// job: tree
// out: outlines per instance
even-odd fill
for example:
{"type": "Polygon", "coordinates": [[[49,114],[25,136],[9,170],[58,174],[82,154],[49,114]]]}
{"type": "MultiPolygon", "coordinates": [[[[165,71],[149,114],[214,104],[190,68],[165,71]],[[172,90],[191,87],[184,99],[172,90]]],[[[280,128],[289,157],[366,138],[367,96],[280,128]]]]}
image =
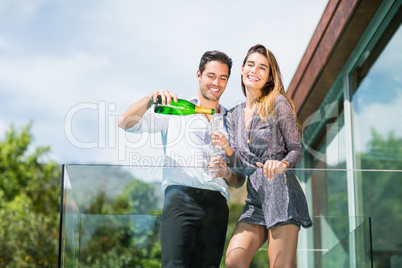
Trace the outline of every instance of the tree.
{"type": "Polygon", "coordinates": [[[400,251],[401,246],[402,236],[400,232],[395,232],[399,227],[402,222],[402,207],[400,206],[402,194],[402,183],[400,170],[402,170],[402,138],[396,136],[394,132],[389,132],[385,138],[377,130],[371,129],[373,138],[369,143],[369,152],[360,154],[361,164],[361,168],[366,169],[379,170],[370,172],[358,172],[362,179],[363,211],[364,215],[369,215],[372,219],[372,241],[373,251],[377,253],[374,258],[375,267],[387,267],[394,252],[400,251]]]}
{"type": "MultiPolygon", "coordinates": [[[[72,250],[79,251],[79,257],[69,258],[76,255],[72,252],[67,253],[72,256],[65,256],[66,263],[70,266],[77,266],[86,268],[95,267],[161,267],[160,261],[161,255],[160,250],[159,225],[160,211],[158,207],[153,185],[130,176],[130,181],[121,189],[115,198],[108,198],[105,185],[103,183],[116,176],[127,176],[124,171],[117,167],[104,167],[94,166],[78,170],[84,173],[87,181],[95,182],[92,178],[103,178],[98,184],[98,192],[86,200],[86,204],[81,206],[80,216],[79,247],[72,250]]],[[[66,248],[72,248],[73,241],[65,234],[71,231],[64,230],[66,248]]],[[[77,172],[76,176],[81,175],[77,172]]]]}
{"type": "Polygon", "coordinates": [[[57,267],[58,253],[60,193],[61,170],[55,161],[46,161],[46,155],[50,151],[50,147],[38,147],[33,150],[29,149],[34,137],[30,134],[31,123],[17,131],[13,125],[0,142],[0,248],[0,267],[57,267]]]}

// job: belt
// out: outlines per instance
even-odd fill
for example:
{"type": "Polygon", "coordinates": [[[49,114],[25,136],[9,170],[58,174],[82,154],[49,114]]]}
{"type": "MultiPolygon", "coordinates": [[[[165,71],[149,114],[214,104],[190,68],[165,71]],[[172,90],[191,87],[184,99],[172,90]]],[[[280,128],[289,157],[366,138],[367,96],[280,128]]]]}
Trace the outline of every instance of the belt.
{"type": "Polygon", "coordinates": [[[211,190],[198,188],[191,187],[187,186],[177,185],[171,185],[167,187],[165,192],[167,193],[169,191],[174,189],[179,190],[188,194],[191,196],[203,196],[209,198],[215,197],[214,198],[220,197],[224,198],[222,194],[218,191],[211,190]]]}

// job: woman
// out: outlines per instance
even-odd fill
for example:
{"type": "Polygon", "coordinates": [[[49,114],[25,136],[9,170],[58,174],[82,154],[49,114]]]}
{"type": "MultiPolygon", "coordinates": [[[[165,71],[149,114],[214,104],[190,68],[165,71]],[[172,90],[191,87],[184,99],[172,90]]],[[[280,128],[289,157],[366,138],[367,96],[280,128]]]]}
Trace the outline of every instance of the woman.
{"type": "Polygon", "coordinates": [[[256,45],[250,48],[242,66],[241,77],[243,92],[246,97],[246,102],[239,105],[228,111],[226,118],[230,137],[230,147],[224,135],[219,136],[213,132],[211,136],[215,144],[221,146],[225,151],[228,160],[228,165],[247,168],[254,168],[247,181],[247,188],[248,194],[245,207],[235,229],[227,250],[225,263],[227,267],[248,267],[256,251],[268,240],[268,254],[271,267],[295,267],[297,242],[300,225],[306,228],[312,225],[304,194],[293,172],[285,169],[294,167],[303,156],[303,152],[300,142],[298,123],[292,100],[288,97],[284,91],[280,70],[274,55],[262,45],[256,45]]]}

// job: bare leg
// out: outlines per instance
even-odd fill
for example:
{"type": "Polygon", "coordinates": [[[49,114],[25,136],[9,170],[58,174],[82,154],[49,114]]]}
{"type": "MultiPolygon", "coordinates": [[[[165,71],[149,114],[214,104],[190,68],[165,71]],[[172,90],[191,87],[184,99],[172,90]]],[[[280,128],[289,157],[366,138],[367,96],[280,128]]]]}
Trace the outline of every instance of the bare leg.
{"type": "Polygon", "coordinates": [[[296,267],[296,251],[297,247],[298,235],[300,228],[295,225],[285,225],[274,228],[268,231],[268,254],[270,262],[270,268],[276,268],[281,267],[292,268],[296,267]]]}
{"type": "Polygon", "coordinates": [[[237,267],[249,267],[252,259],[257,250],[264,244],[267,239],[268,231],[265,226],[263,226],[247,223],[238,223],[235,229],[226,252],[226,258],[225,263],[226,267],[230,268],[237,267]]]}

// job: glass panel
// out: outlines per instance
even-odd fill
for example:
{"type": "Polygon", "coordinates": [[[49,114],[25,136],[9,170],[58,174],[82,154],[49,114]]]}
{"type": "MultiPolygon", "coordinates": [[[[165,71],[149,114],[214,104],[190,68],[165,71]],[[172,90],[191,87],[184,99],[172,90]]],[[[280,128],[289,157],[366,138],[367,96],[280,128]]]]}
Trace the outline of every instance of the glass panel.
{"type": "MultiPolygon", "coordinates": [[[[402,170],[402,54],[400,49],[402,42],[402,28],[400,27],[370,68],[367,74],[358,86],[353,96],[353,125],[356,168],[380,170],[402,170]]],[[[401,249],[402,233],[389,231],[400,229],[402,222],[402,210],[400,206],[402,193],[402,181],[399,173],[370,172],[356,172],[355,176],[358,187],[358,209],[360,215],[368,215],[372,217],[374,262],[374,267],[392,267],[392,260],[401,255],[401,249]]]]}
{"type": "Polygon", "coordinates": [[[137,267],[160,267],[159,221],[163,198],[160,188],[160,168],[132,168],[116,166],[97,166],[71,165],[64,168],[64,208],[62,226],[61,253],[61,267],[137,267]]]}
{"type": "Polygon", "coordinates": [[[372,162],[366,160],[374,160],[383,164],[383,167],[389,169],[399,169],[396,164],[402,164],[402,154],[398,153],[401,147],[402,131],[402,90],[402,55],[400,47],[402,40],[402,27],[395,34],[384,50],[373,65],[365,78],[361,82],[353,96],[354,144],[357,159],[362,169],[373,169],[372,162]]]}
{"type": "Polygon", "coordinates": [[[344,123],[343,100],[343,89],[341,79],[338,79],[326,96],[319,109],[304,122],[303,129],[302,144],[305,150],[305,157],[303,160],[304,167],[315,168],[315,167],[324,168],[346,168],[346,163],[345,130],[344,123]]]}
{"type": "MultiPolygon", "coordinates": [[[[162,168],[158,167],[98,166],[69,165],[64,167],[64,197],[62,219],[62,238],[60,242],[61,256],[61,267],[160,267],[160,246],[159,225],[163,196],[160,190],[162,173],[162,168]]],[[[344,215],[332,216],[327,212],[342,208],[336,207],[322,209],[320,215],[313,217],[314,227],[307,229],[301,229],[299,236],[308,238],[313,240],[305,244],[299,244],[297,249],[298,259],[306,255],[306,267],[326,267],[321,265],[335,258],[348,260],[351,253],[355,254],[357,259],[363,263],[370,263],[370,231],[366,227],[367,217],[350,218],[344,215]],[[351,221],[358,222],[357,228],[350,233],[348,227],[351,221]],[[357,243],[345,245],[346,241],[352,236],[357,243]],[[315,236],[309,236],[307,232],[313,232],[315,236]],[[362,228],[364,232],[358,231],[362,228]]],[[[247,192],[245,187],[238,189],[231,188],[230,217],[227,235],[226,248],[243,207],[247,192]]],[[[340,178],[346,177],[347,170],[297,169],[296,173],[306,173],[316,185],[331,185],[340,178]]],[[[255,255],[250,267],[268,267],[267,243],[255,255]]],[[[318,195],[326,196],[330,202],[326,202],[324,206],[335,205],[342,199],[334,188],[329,191],[317,190],[318,195]]],[[[224,255],[220,266],[224,268],[224,255]]],[[[362,174],[362,176],[372,178],[372,175],[362,174]]]]}
{"type": "Polygon", "coordinates": [[[80,213],[78,209],[78,206],[73,196],[72,192],[72,188],[68,173],[64,169],[63,176],[63,201],[62,226],[62,240],[60,241],[61,245],[61,256],[59,256],[61,263],[61,267],[77,267],[78,254],[79,244],[79,235],[80,213]]]}
{"type": "Polygon", "coordinates": [[[401,243],[402,241],[402,233],[395,230],[400,230],[402,222],[402,207],[400,206],[402,194],[402,173],[394,172],[379,172],[357,171],[355,175],[361,183],[361,195],[363,200],[361,209],[364,215],[369,215],[372,219],[373,237],[374,267],[382,268],[393,267],[400,267],[391,265],[392,258],[401,257],[402,253],[401,243]]]}
{"type": "Polygon", "coordinates": [[[350,233],[329,250],[323,254],[322,259],[322,267],[350,267],[351,258],[349,254],[351,251],[350,249],[351,241],[356,241],[356,267],[371,267],[371,263],[372,257],[371,251],[370,236],[371,238],[370,229],[370,219],[365,219],[361,218],[356,220],[364,221],[359,224],[355,230],[350,233]]]}
{"type": "Polygon", "coordinates": [[[297,167],[303,167],[310,169],[306,170],[301,169],[296,171],[297,175],[305,181],[307,186],[305,189],[309,204],[310,213],[314,215],[314,227],[301,233],[299,241],[302,246],[316,249],[316,251],[300,251],[298,261],[303,263],[302,267],[312,267],[312,263],[317,267],[323,267],[321,262],[322,254],[339,242],[343,238],[349,234],[350,223],[348,206],[347,172],[342,169],[346,169],[346,135],[344,119],[343,102],[343,92],[342,81],[338,80],[327,94],[320,108],[314,115],[303,133],[303,144],[305,151],[305,155],[302,161],[297,167]],[[341,169],[338,171],[333,171],[333,169],[341,169]]]}

